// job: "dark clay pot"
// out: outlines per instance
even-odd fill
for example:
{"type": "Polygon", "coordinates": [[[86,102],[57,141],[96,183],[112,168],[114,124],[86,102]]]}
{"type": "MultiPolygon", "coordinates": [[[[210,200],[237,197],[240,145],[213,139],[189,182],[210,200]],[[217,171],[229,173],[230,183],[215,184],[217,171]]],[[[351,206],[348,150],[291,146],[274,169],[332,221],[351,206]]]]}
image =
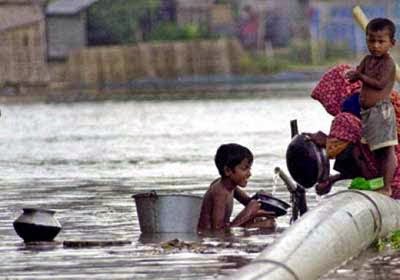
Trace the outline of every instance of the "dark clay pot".
{"type": "Polygon", "coordinates": [[[287,149],[286,156],[286,161],[288,170],[291,176],[297,183],[306,188],[309,188],[315,185],[318,181],[326,180],[328,178],[330,169],[329,160],[324,149],[318,147],[315,143],[308,139],[305,135],[300,134],[293,137],[293,138],[287,149]]]}
{"type": "Polygon", "coordinates": [[[58,221],[54,216],[55,211],[43,209],[27,208],[23,208],[23,213],[14,221],[13,225],[16,232],[25,242],[40,241],[52,241],[62,228],[60,223],[58,221]]]}

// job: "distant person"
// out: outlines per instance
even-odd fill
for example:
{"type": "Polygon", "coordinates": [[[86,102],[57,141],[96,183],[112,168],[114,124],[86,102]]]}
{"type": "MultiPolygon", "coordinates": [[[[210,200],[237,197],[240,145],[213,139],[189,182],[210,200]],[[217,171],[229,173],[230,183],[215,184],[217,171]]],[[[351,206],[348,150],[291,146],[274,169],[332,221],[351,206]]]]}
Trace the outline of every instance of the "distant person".
{"type": "Polygon", "coordinates": [[[238,29],[238,33],[239,39],[244,47],[245,49],[253,50],[257,48],[258,38],[259,21],[259,17],[257,13],[253,9],[249,4],[243,7],[241,16],[239,20],[238,29]]]}
{"type": "Polygon", "coordinates": [[[364,57],[359,66],[354,70],[347,72],[346,77],[351,82],[361,81],[362,83],[360,98],[362,126],[362,137],[368,144],[378,163],[379,171],[379,175],[384,178],[384,187],[379,191],[384,194],[391,196],[392,193],[391,184],[397,165],[397,159],[395,153],[395,147],[398,143],[396,121],[394,109],[390,99],[390,95],[394,86],[396,69],[395,64],[388,51],[395,45],[395,25],[389,19],[383,18],[375,18],[369,22],[366,28],[366,42],[370,54],[364,57]]]}
{"type": "Polygon", "coordinates": [[[215,163],[219,173],[220,177],[213,181],[204,196],[198,226],[198,230],[219,230],[237,226],[254,227],[275,228],[275,223],[274,212],[266,212],[260,208],[260,203],[246,194],[241,188],[245,188],[251,175],[250,171],[253,161],[253,155],[249,149],[238,144],[231,143],[222,145],[217,149],[215,157],[215,163]],[[234,198],[246,206],[231,222],[230,218],[233,210],[234,198]]]}

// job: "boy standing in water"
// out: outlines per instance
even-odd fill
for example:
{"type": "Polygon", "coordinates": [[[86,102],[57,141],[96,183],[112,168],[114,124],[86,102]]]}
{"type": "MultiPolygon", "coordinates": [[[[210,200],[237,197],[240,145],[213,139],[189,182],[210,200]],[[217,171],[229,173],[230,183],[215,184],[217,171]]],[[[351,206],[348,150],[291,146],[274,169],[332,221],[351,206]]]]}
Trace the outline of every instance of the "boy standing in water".
{"type": "Polygon", "coordinates": [[[275,227],[275,220],[272,212],[267,212],[260,209],[260,203],[250,197],[238,187],[245,188],[251,175],[250,171],[253,161],[253,156],[249,149],[238,144],[223,144],[219,147],[215,156],[215,164],[221,177],[212,182],[203,199],[202,207],[198,227],[199,230],[219,230],[239,226],[259,226],[273,228],[275,227]],[[235,198],[246,207],[230,222],[230,218],[233,208],[233,199],[235,198]],[[255,217],[262,217],[260,221],[256,221],[255,217]]]}
{"type": "Polygon", "coordinates": [[[362,85],[360,97],[362,128],[362,137],[367,141],[370,148],[376,158],[379,168],[379,172],[384,179],[384,188],[379,191],[390,196],[392,192],[391,188],[391,184],[397,164],[397,160],[395,154],[395,147],[398,143],[397,134],[396,121],[394,109],[390,101],[390,94],[394,86],[396,69],[395,63],[389,54],[389,50],[395,45],[395,25],[389,19],[381,18],[375,18],[369,22],[366,28],[366,42],[370,54],[364,57],[360,64],[355,71],[349,71],[346,75],[350,82],[361,81],[362,85]]]}

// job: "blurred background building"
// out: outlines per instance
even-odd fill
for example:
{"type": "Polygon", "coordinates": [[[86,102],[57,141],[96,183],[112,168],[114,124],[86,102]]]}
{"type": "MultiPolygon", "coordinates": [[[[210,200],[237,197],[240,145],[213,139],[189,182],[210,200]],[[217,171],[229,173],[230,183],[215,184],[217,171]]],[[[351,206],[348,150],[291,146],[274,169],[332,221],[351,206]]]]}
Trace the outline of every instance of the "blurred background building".
{"type": "Polygon", "coordinates": [[[46,20],[42,10],[43,1],[11,0],[0,0],[0,83],[17,86],[22,83],[22,84],[35,86],[47,83],[49,79],[46,62],[46,37],[45,24],[46,20]]]}
{"type": "MultiPolygon", "coordinates": [[[[233,37],[239,39],[245,49],[270,52],[276,49],[281,54],[283,48],[289,48],[288,52],[308,47],[312,42],[318,46],[313,49],[318,53],[302,58],[303,62],[312,59],[323,60],[327,57],[342,54],[357,54],[366,51],[363,34],[352,18],[351,9],[360,1],[350,0],[282,0],[278,1],[272,0],[149,0],[136,1],[110,0],[52,0],[46,8],[47,28],[49,49],[48,54],[50,59],[65,58],[70,50],[86,46],[121,44],[155,40],[173,40],[186,39],[182,31],[179,38],[179,28],[184,29],[200,29],[203,37],[211,36],[218,37],[233,37]],[[171,28],[163,29],[166,24],[171,28]],[[158,34],[163,33],[164,38],[158,34]]],[[[400,2],[393,0],[367,0],[363,2],[362,8],[369,17],[386,16],[395,20],[400,16],[400,2]]]]}
{"type": "MultiPolygon", "coordinates": [[[[266,74],[297,67],[330,65],[339,60],[355,60],[366,52],[364,32],[360,30],[352,17],[352,9],[359,1],[353,0],[145,0],[0,0],[0,74],[0,82],[4,84],[45,83],[50,80],[63,83],[79,76],[96,77],[94,81],[112,79],[108,73],[124,73],[122,81],[133,79],[163,76],[165,70],[171,72],[164,76],[172,78],[194,75],[218,74],[251,75],[266,74]],[[142,70],[133,75],[126,65],[111,69],[109,64],[114,60],[127,62],[142,70]],[[87,70],[91,74],[70,74],[71,70],[86,65],[95,65],[96,69],[87,70]],[[213,61],[224,64],[213,71],[213,61]],[[73,65],[74,61],[80,65],[73,65]]],[[[391,18],[395,23],[400,21],[400,0],[364,0],[361,7],[369,18],[381,16],[391,18]]]]}

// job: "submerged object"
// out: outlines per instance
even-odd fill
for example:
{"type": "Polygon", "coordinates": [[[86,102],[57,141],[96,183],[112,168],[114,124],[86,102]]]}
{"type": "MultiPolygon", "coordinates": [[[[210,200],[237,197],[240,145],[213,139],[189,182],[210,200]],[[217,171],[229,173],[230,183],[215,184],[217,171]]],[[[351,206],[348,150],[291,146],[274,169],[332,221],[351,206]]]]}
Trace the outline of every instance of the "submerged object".
{"type": "MultiPolygon", "coordinates": [[[[352,190],[347,190],[332,195],[301,217],[270,245],[246,266],[235,272],[234,279],[281,280],[300,280],[304,279],[311,280],[318,279],[329,271],[339,266],[353,257],[358,255],[380,237],[385,237],[391,232],[400,228],[400,202],[377,192],[352,190]]],[[[227,279],[233,279],[229,275],[227,279]]]]}
{"type": "Polygon", "coordinates": [[[276,216],[282,216],[286,214],[287,210],[290,206],[290,204],[289,204],[284,201],[266,194],[257,194],[258,199],[257,199],[261,204],[261,208],[266,211],[270,211],[274,212],[276,216]]]}
{"type": "Polygon", "coordinates": [[[158,244],[172,240],[178,239],[179,240],[183,240],[186,242],[199,243],[202,241],[202,237],[195,232],[180,232],[182,233],[171,232],[167,233],[165,232],[163,233],[141,233],[139,237],[138,241],[143,244],[158,244]]]}
{"type": "Polygon", "coordinates": [[[316,184],[319,181],[328,179],[330,166],[329,161],[325,149],[318,146],[305,135],[301,134],[293,136],[292,140],[288,146],[286,153],[287,168],[291,176],[297,183],[306,188],[310,188],[316,184]]]}
{"type": "Polygon", "coordinates": [[[35,208],[23,208],[23,213],[14,221],[13,225],[16,232],[25,242],[40,241],[52,241],[57,235],[60,231],[62,227],[58,220],[54,217],[55,211],[45,209],[35,208]]]}
{"type": "Polygon", "coordinates": [[[202,201],[202,197],[200,196],[187,194],[158,194],[154,191],[151,192],[141,193],[133,195],[136,205],[137,214],[139,221],[140,229],[142,233],[157,233],[180,232],[197,232],[197,227],[201,209],[202,201]]]}

